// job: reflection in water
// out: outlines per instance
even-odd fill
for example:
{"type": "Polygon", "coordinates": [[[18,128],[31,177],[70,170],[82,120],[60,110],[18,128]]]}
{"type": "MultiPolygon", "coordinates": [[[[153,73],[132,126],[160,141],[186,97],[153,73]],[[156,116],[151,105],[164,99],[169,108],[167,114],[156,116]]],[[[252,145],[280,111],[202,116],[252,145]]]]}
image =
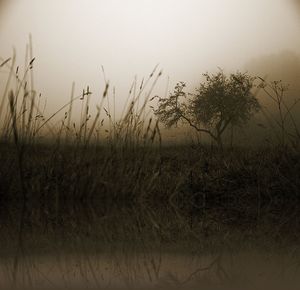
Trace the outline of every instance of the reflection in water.
{"type": "Polygon", "coordinates": [[[14,211],[2,210],[0,265],[0,289],[117,289],[249,289],[296,289],[300,282],[298,247],[291,244],[277,245],[247,238],[248,233],[239,232],[236,239],[234,236],[224,238],[224,232],[219,236],[202,236],[195,231],[189,236],[183,229],[188,227],[188,223],[181,230],[161,228],[162,224],[168,225],[168,216],[161,213],[151,217],[145,208],[142,213],[127,206],[119,207],[111,205],[107,208],[102,206],[98,209],[86,205],[81,208],[67,207],[57,213],[49,207],[42,209],[28,204],[22,216],[21,206],[17,205],[14,211]]]}
{"type": "Polygon", "coordinates": [[[298,265],[295,257],[280,255],[260,254],[254,253],[224,254],[215,258],[208,256],[197,257],[173,253],[172,255],[160,255],[156,253],[116,253],[89,256],[82,251],[73,255],[66,255],[57,252],[47,256],[28,256],[22,260],[17,281],[12,281],[13,260],[9,259],[2,261],[0,278],[1,282],[1,289],[9,289],[13,285],[18,289],[152,289],[172,289],[176,288],[185,289],[282,289],[296,289],[300,282],[298,265]]]}

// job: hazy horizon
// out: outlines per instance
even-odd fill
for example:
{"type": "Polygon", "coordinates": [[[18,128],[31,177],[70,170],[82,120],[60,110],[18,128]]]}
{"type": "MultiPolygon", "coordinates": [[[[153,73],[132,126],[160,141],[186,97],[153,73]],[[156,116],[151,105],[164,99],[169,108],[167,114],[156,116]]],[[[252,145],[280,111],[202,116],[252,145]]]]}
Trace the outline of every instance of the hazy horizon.
{"type": "Polygon", "coordinates": [[[248,1],[228,0],[224,1],[168,0],[133,0],[123,1],[119,0],[101,1],[60,0],[55,1],[21,0],[7,1],[0,1],[0,57],[5,58],[11,56],[12,46],[16,47],[18,64],[24,65],[25,46],[28,41],[28,34],[32,34],[35,60],[35,86],[47,99],[48,110],[52,111],[68,101],[72,82],[76,81],[76,90],[79,94],[88,84],[94,93],[94,100],[101,95],[104,85],[101,68],[102,64],[111,85],[116,87],[117,108],[121,109],[135,75],[140,80],[151,72],[154,66],[159,63],[164,73],[155,91],[160,94],[166,90],[168,75],[170,79],[170,90],[177,81],[186,81],[192,88],[196,86],[205,71],[215,71],[220,67],[227,71],[246,70],[252,61],[272,55],[279,55],[285,50],[300,56],[300,23],[299,12],[296,8],[297,0],[284,1],[280,0],[248,1]]]}

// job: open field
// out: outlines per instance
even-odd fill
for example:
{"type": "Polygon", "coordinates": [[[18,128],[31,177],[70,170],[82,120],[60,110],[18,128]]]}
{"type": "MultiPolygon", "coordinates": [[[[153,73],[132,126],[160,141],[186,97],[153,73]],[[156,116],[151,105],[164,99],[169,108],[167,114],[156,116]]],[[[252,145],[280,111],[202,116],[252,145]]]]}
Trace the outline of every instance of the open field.
{"type": "MultiPolygon", "coordinates": [[[[15,80],[16,88],[12,89],[7,84],[1,104],[0,183],[0,233],[3,237],[0,243],[0,274],[2,287],[17,286],[33,289],[40,287],[55,289],[63,287],[90,287],[97,290],[107,285],[111,287],[170,288],[189,285],[189,289],[201,287],[208,289],[235,289],[246,283],[253,286],[275,289],[270,282],[277,282],[278,290],[282,286],[278,281],[293,285],[299,265],[300,219],[299,197],[300,191],[300,156],[297,129],[293,135],[286,129],[284,117],[278,124],[279,142],[251,146],[204,142],[166,143],[158,121],[146,111],[153,88],[162,73],[154,70],[140,87],[135,83],[136,92],[129,95],[128,104],[120,120],[116,122],[108,108],[109,83],[106,84],[95,115],[90,112],[90,91],[88,86],[79,97],[72,94],[70,101],[56,112],[46,117],[40,105],[40,100],[33,88],[29,88],[33,58],[22,80],[10,67],[9,78],[15,80]],[[79,101],[81,106],[80,120],[72,121],[74,101],[79,101]],[[265,272],[267,284],[262,283],[260,271],[265,272]],[[56,117],[59,121],[55,127],[51,123],[56,117]],[[255,271],[256,258],[260,270],[255,271]]],[[[279,105],[279,116],[287,116],[293,121],[291,111],[283,112],[279,105]]],[[[3,67],[9,63],[10,59],[2,63],[3,67]]]]}
{"type": "MultiPolygon", "coordinates": [[[[299,211],[300,173],[299,155],[287,149],[230,149],[220,152],[216,149],[200,146],[180,146],[127,149],[116,149],[104,147],[94,147],[89,149],[68,147],[54,148],[50,145],[45,146],[37,145],[25,149],[22,162],[22,175],[19,174],[18,155],[12,145],[2,144],[1,153],[1,209],[3,222],[8,215],[15,228],[18,224],[24,204],[26,212],[26,224],[43,228],[46,224],[50,226],[66,228],[78,219],[81,221],[75,228],[79,230],[83,221],[90,222],[98,218],[102,219],[108,229],[111,225],[111,235],[117,235],[109,221],[111,217],[116,217],[124,212],[126,216],[135,219],[127,224],[140,227],[151,234],[156,233],[166,242],[182,241],[189,239],[215,239],[217,243],[221,237],[232,237],[239,240],[239,233],[255,242],[260,234],[263,242],[265,238],[281,243],[289,241],[293,243],[299,242],[299,211]]],[[[124,231],[119,235],[124,238],[124,231]]]]}

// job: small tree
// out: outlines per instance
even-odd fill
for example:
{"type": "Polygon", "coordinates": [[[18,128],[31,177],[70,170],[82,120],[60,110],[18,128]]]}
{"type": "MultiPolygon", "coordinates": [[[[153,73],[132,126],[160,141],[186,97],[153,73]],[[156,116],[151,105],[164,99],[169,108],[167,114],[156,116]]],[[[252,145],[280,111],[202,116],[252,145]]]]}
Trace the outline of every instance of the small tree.
{"type": "Polygon", "coordinates": [[[196,94],[187,94],[184,90],[186,86],[185,82],[180,82],[176,85],[173,93],[167,98],[159,98],[158,107],[154,112],[161,122],[167,127],[171,127],[175,125],[180,121],[187,123],[197,131],[206,133],[220,146],[222,146],[222,138],[223,134],[229,125],[234,126],[240,126],[246,124],[253,114],[259,110],[259,104],[257,99],[252,92],[255,78],[248,75],[238,72],[227,77],[222,70],[216,74],[204,74],[205,80],[196,90],[196,94]]]}

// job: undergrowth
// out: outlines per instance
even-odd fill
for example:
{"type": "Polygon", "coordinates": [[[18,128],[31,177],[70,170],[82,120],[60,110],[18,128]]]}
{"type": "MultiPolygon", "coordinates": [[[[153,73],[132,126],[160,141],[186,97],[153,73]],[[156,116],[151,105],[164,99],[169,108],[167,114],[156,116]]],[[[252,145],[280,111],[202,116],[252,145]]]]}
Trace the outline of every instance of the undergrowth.
{"type": "MultiPolygon", "coordinates": [[[[17,204],[23,203],[28,214],[27,224],[37,224],[51,221],[54,225],[68,223],[66,216],[73,211],[73,215],[81,209],[90,209],[90,215],[110,216],[113,208],[118,208],[119,213],[128,208],[133,214],[139,213],[139,227],[151,229],[169,241],[179,236],[189,236],[197,239],[204,236],[209,236],[219,232],[224,236],[231,229],[252,232],[257,230],[278,236],[289,233],[295,239],[300,238],[296,232],[299,227],[300,160],[298,147],[287,145],[283,113],[279,124],[282,138],[279,145],[260,147],[228,147],[220,148],[203,144],[167,145],[162,142],[162,135],[158,121],[154,119],[148,111],[148,103],[152,98],[152,92],[162,73],[156,69],[139,85],[136,80],[131,87],[123,114],[119,120],[114,119],[109,99],[110,85],[106,80],[100,102],[93,113],[90,107],[92,92],[88,86],[80,95],[74,96],[73,88],[70,101],[51,115],[46,116],[42,98],[34,89],[32,71],[35,60],[29,45],[27,65],[21,78],[14,53],[12,58],[2,61],[0,67],[7,70],[8,78],[0,104],[1,133],[0,156],[0,200],[3,208],[18,208],[17,204]],[[78,102],[81,107],[81,114],[78,121],[72,120],[73,108],[78,102]],[[289,232],[291,225],[295,231],[289,232]],[[60,123],[54,124],[58,118],[60,123]]],[[[279,110],[283,101],[279,96],[279,110]]],[[[287,115],[292,114],[288,108],[287,115]]]]}

